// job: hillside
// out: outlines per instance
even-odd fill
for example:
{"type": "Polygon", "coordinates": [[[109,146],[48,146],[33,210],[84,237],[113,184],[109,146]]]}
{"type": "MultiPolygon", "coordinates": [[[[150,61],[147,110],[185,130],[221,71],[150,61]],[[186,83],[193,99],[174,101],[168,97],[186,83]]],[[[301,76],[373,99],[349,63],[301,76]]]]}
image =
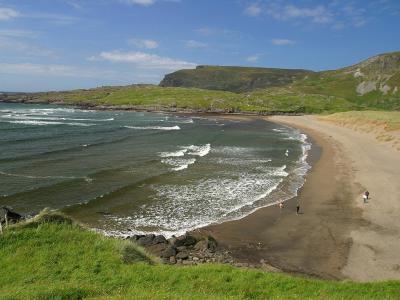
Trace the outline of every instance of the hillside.
{"type": "Polygon", "coordinates": [[[221,90],[239,93],[258,89],[282,86],[287,85],[298,79],[304,78],[306,75],[314,73],[312,71],[291,69],[260,68],[221,66],[199,66],[193,70],[180,70],[166,75],[164,79],[160,82],[160,86],[165,87],[193,87],[202,89],[221,90]]]}
{"type": "Polygon", "coordinates": [[[253,269],[241,269],[223,265],[211,264],[181,267],[162,264],[147,254],[132,242],[112,238],[108,238],[82,228],[60,214],[40,214],[35,220],[8,228],[0,237],[0,299],[181,299],[394,299],[398,299],[400,292],[400,284],[396,282],[358,283],[325,281],[276,273],[269,273],[253,269]]]}
{"type": "Polygon", "coordinates": [[[337,70],[318,72],[298,70],[234,67],[201,66],[194,70],[182,70],[166,75],[160,86],[150,85],[138,85],[103,87],[91,89],[54,92],[32,93],[0,93],[0,102],[53,103],[84,106],[82,107],[118,108],[125,109],[197,112],[274,114],[279,113],[323,113],[371,109],[400,110],[400,51],[376,56],[355,65],[337,70]]]}

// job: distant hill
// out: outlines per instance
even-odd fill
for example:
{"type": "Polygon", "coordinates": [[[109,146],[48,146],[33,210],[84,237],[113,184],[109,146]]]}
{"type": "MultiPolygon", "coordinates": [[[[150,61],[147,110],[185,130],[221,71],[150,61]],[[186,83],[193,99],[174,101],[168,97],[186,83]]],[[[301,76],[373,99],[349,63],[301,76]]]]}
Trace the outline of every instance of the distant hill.
{"type": "Polygon", "coordinates": [[[319,96],[328,98],[345,100],[356,106],[400,110],[400,52],[394,52],[375,56],[359,63],[342,69],[318,72],[303,70],[256,68],[212,66],[200,66],[193,70],[182,70],[169,74],[161,81],[160,86],[183,87],[189,88],[193,87],[205,89],[228,91],[238,93],[247,93],[250,98],[256,97],[258,102],[274,99],[282,99],[289,95],[292,97],[319,96]]]}
{"type": "Polygon", "coordinates": [[[315,73],[307,70],[289,69],[261,68],[222,66],[199,66],[195,69],[180,70],[170,74],[166,75],[159,85],[163,87],[193,87],[203,89],[230,91],[235,93],[250,91],[256,89],[274,87],[284,86],[291,83],[296,80],[303,78],[307,75],[315,73]]]}
{"type": "Polygon", "coordinates": [[[300,70],[213,66],[200,66],[194,70],[182,70],[166,75],[159,86],[151,85],[139,85],[103,87],[91,89],[56,92],[30,93],[0,93],[0,102],[53,103],[78,105],[88,107],[149,110],[199,112],[225,112],[273,114],[278,113],[316,113],[371,109],[400,110],[400,51],[375,56],[359,63],[342,69],[319,72],[300,70]]]}

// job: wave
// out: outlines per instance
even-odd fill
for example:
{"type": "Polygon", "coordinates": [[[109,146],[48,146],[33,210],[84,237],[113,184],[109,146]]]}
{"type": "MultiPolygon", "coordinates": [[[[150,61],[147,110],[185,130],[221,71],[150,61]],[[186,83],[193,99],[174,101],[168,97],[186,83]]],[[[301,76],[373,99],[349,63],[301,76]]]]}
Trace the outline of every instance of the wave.
{"type": "Polygon", "coordinates": [[[126,128],[140,130],[167,130],[165,131],[172,130],[179,130],[182,129],[178,126],[163,127],[161,126],[146,126],[142,127],[136,126],[123,126],[126,128]]]}
{"type": "Polygon", "coordinates": [[[8,119],[27,120],[33,120],[54,121],[84,121],[101,122],[112,121],[115,119],[113,118],[102,119],[84,118],[75,118],[57,117],[37,116],[32,116],[23,114],[21,115],[15,115],[7,114],[9,115],[4,115],[0,116],[2,118],[8,119]]]}
{"type": "Polygon", "coordinates": [[[191,159],[182,159],[166,158],[168,159],[163,159],[161,162],[165,164],[167,164],[174,167],[174,168],[171,169],[174,171],[178,171],[183,170],[188,168],[188,166],[194,164],[196,161],[197,160],[193,158],[191,159]]]}
{"type": "Polygon", "coordinates": [[[164,158],[171,157],[180,157],[184,156],[187,151],[187,149],[182,149],[184,150],[180,150],[173,152],[161,152],[159,155],[159,156],[164,158]]]}
{"type": "Polygon", "coordinates": [[[16,124],[31,125],[37,126],[56,125],[61,125],[78,126],[87,127],[91,126],[95,126],[97,124],[82,123],[72,122],[74,123],[62,122],[54,122],[42,121],[26,120],[23,120],[19,121],[0,121],[1,122],[16,124]]]}
{"type": "Polygon", "coordinates": [[[206,144],[206,145],[199,146],[193,145],[183,148],[190,152],[187,153],[190,155],[198,156],[202,157],[207,155],[211,150],[211,146],[210,144],[206,144]]]}
{"type": "Polygon", "coordinates": [[[31,179],[83,179],[88,182],[91,182],[92,180],[91,178],[87,177],[83,177],[65,176],[37,176],[31,175],[17,174],[0,171],[0,174],[6,176],[17,177],[31,179]]]}

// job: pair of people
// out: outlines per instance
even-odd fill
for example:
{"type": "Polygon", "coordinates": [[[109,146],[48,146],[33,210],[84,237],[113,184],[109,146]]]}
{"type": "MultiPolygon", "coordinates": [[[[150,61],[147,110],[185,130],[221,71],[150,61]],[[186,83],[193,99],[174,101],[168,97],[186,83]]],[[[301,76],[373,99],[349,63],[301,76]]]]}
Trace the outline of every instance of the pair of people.
{"type": "Polygon", "coordinates": [[[364,204],[365,203],[367,203],[367,201],[369,198],[369,191],[365,191],[363,195],[364,204]]]}
{"type": "MultiPolygon", "coordinates": [[[[297,214],[299,214],[300,206],[299,202],[298,204],[297,202],[296,213],[297,214]]],[[[283,202],[279,202],[279,208],[282,209],[283,207],[283,202]]]]}

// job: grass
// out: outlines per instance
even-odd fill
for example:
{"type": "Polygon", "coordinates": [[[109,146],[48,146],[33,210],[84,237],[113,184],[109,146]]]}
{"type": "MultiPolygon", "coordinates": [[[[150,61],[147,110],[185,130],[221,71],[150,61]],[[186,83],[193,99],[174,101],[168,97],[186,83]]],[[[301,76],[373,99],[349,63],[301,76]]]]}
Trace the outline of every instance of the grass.
{"type": "Polygon", "coordinates": [[[358,131],[374,134],[375,138],[380,141],[389,143],[400,152],[400,111],[351,111],[349,112],[336,113],[326,116],[320,117],[321,120],[329,121],[338,125],[354,129],[358,131]]]}
{"type": "Polygon", "coordinates": [[[255,270],[240,269],[221,265],[209,265],[182,267],[163,265],[130,242],[105,237],[82,228],[65,217],[46,217],[47,213],[28,223],[10,228],[0,237],[0,299],[386,299],[398,299],[400,295],[400,283],[395,281],[371,283],[334,282],[303,278],[274,273],[266,273],[255,270]]]}
{"type": "Polygon", "coordinates": [[[394,112],[386,111],[352,111],[348,112],[338,113],[323,117],[322,119],[338,123],[344,126],[367,126],[373,128],[377,126],[382,127],[386,131],[391,131],[400,130],[400,112],[392,111],[394,112]]]}

